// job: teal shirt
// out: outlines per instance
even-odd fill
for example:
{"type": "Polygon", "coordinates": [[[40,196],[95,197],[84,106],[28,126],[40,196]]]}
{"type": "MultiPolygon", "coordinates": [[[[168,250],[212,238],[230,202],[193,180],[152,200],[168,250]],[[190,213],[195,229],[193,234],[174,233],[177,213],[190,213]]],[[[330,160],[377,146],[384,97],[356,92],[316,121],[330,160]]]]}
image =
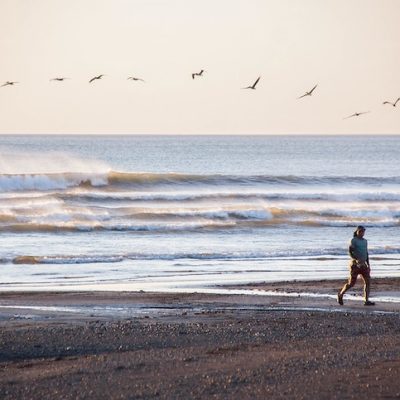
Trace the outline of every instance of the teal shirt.
{"type": "Polygon", "coordinates": [[[368,257],[367,240],[363,238],[353,237],[351,240],[349,248],[349,253],[352,259],[354,259],[360,262],[364,262],[368,261],[368,257]]]}

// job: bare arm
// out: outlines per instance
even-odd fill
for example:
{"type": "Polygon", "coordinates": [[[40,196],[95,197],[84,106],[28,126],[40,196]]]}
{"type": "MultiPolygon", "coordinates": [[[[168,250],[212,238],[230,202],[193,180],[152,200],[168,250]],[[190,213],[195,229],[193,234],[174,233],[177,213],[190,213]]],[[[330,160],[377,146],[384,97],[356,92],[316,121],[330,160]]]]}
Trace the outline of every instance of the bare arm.
{"type": "Polygon", "coordinates": [[[352,245],[350,244],[349,248],[348,252],[349,250],[349,254],[352,259],[356,261],[357,261],[357,259],[354,253],[354,249],[352,245]]]}

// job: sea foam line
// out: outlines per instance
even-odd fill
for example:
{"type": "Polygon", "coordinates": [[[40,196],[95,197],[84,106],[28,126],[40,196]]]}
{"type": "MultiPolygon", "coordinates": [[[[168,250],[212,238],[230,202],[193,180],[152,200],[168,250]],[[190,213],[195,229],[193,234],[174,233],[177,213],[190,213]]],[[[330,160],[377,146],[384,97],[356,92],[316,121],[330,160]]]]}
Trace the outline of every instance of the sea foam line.
{"type": "MultiPolygon", "coordinates": [[[[305,250],[301,251],[297,250],[293,252],[289,249],[282,251],[276,251],[264,252],[260,251],[242,252],[201,252],[197,253],[191,252],[159,253],[135,253],[103,255],[53,255],[49,256],[29,255],[23,255],[0,259],[0,263],[27,264],[85,264],[108,263],[115,263],[130,260],[160,260],[169,261],[180,260],[225,261],[256,260],[271,260],[275,259],[286,260],[314,260],[319,262],[347,258],[347,253],[343,248],[332,249],[305,250]]],[[[375,254],[370,256],[371,260],[399,260],[396,256],[400,254],[400,247],[375,247],[370,250],[375,254]]]]}

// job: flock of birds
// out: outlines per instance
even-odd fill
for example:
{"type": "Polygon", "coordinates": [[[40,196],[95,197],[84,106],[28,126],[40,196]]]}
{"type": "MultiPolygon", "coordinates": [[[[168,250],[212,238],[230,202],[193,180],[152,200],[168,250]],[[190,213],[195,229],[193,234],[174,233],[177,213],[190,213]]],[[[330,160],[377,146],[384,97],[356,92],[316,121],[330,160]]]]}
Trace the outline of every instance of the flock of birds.
{"type": "MultiPolygon", "coordinates": [[[[296,99],[301,99],[308,96],[312,96],[313,92],[314,92],[318,85],[315,85],[311,90],[307,91],[296,99]]],[[[262,77],[260,75],[254,82],[253,84],[246,87],[240,89],[247,89],[256,90],[256,87],[262,77]]],[[[346,119],[354,117],[358,117],[364,114],[370,113],[370,111],[363,112],[356,112],[342,119],[346,119]]],[[[191,74],[192,79],[195,79],[197,77],[202,77],[205,70],[201,69],[199,72],[195,72],[191,74]]],[[[102,78],[107,75],[101,74],[91,78],[88,83],[93,83],[94,81],[102,79],[102,78]]],[[[381,104],[386,105],[390,105],[396,107],[397,103],[400,101],[400,97],[393,102],[385,101],[381,104]]],[[[20,83],[15,81],[7,81],[2,85],[0,87],[11,86],[20,83]]],[[[126,80],[146,82],[141,78],[133,76],[129,76],[126,80]]],[[[54,81],[61,82],[68,79],[70,79],[66,77],[57,77],[49,80],[54,81]]]]}

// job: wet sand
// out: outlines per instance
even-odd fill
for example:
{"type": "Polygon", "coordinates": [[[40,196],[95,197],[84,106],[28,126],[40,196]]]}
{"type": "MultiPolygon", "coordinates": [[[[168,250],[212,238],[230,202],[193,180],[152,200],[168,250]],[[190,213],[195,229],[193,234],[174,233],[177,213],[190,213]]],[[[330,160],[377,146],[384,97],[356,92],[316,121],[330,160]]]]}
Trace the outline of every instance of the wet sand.
{"type": "MultiPolygon", "coordinates": [[[[336,294],[341,287],[346,283],[346,278],[339,280],[325,280],[303,281],[293,281],[252,284],[236,286],[241,288],[245,287],[265,290],[288,291],[286,292],[295,291],[304,291],[317,293],[323,293],[336,294]]],[[[371,297],[376,296],[383,293],[394,292],[400,293],[400,277],[396,278],[373,278],[371,286],[371,297]]],[[[361,278],[359,278],[355,286],[351,289],[349,291],[347,295],[362,294],[362,289],[363,287],[361,278]]]]}
{"type": "MultiPolygon", "coordinates": [[[[341,308],[333,298],[191,294],[91,292],[69,293],[0,293],[0,399],[7,399],[240,399],[345,399],[349,398],[400,399],[400,304],[383,303],[372,307],[364,307],[361,301],[349,301],[341,308]]],[[[334,294],[344,282],[321,281],[317,282],[291,282],[245,286],[249,289],[334,294]]],[[[374,279],[375,294],[399,294],[400,279],[374,279]]],[[[361,285],[353,291],[360,295],[361,285]]]]}

